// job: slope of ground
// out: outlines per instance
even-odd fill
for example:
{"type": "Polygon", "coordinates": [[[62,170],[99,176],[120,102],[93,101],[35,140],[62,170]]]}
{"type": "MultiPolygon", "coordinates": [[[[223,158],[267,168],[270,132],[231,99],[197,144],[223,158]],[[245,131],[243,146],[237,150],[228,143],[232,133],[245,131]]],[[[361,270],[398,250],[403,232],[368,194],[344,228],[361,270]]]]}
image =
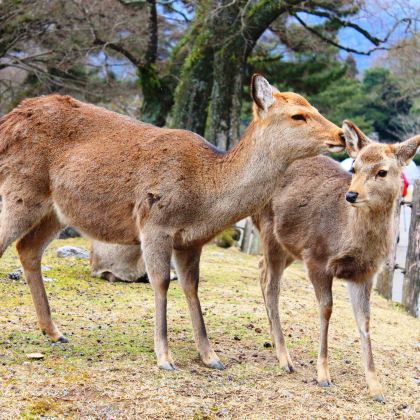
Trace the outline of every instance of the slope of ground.
{"type": "MultiPolygon", "coordinates": [[[[192,330],[183,293],[176,281],[172,283],[169,294],[169,327],[170,345],[179,370],[171,373],[161,371],[156,367],[153,351],[153,295],[150,285],[113,283],[90,278],[88,260],[56,258],[56,248],[65,242],[57,240],[47,250],[43,263],[52,268],[43,274],[56,280],[46,283],[55,320],[71,341],[67,344],[51,345],[39,331],[28,289],[24,282],[7,279],[7,273],[20,266],[14,249],[8,250],[0,266],[0,418],[145,418],[242,418],[258,419],[275,418],[414,418],[418,412],[419,321],[407,315],[399,308],[374,295],[372,313],[372,331],[375,359],[387,400],[384,405],[370,401],[366,387],[360,357],[360,343],[347,298],[344,282],[336,281],[334,287],[335,304],[330,331],[330,368],[335,386],[325,390],[316,385],[316,355],[318,344],[318,313],[313,291],[300,264],[293,264],[285,274],[280,305],[284,329],[297,372],[287,375],[277,365],[273,349],[266,347],[270,337],[258,281],[258,257],[245,255],[233,249],[223,250],[209,245],[205,250],[202,266],[200,293],[210,338],[226,367],[226,371],[212,371],[199,362],[192,337],[192,330]],[[43,361],[28,361],[26,354],[39,351],[46,356],[43,361]]],[[[65,240],[66,244],[88,246],[83,239],[65,240]]]]}

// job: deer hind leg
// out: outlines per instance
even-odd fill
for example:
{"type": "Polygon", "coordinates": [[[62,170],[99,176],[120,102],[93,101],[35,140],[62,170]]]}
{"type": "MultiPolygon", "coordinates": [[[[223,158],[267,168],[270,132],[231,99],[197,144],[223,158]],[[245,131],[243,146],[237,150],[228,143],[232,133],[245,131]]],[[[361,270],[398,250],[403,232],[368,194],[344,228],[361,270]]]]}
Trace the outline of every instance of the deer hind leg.
{"type": "Polygon", "coordinates": [[[141,236],[141,244],[147,273],[151,284],[154,290],[155,300],[155,330],[154,339],[155,351],[158,366],[165,370],[174,370],[175,366],[168,347],[167,328],[167,293],[170,282],[170,264],[172,249],[172,238],[166,234],[154,231],[145,233],[143,232],[141,236]]]}
{"type": "Polygon", "coordinates": [[[384,402],[384,398],[381,385],[378,380],[375,369],[373,357],[372,348],[369,330],[370,316],[370,297],[372,285],[372,279],[366,282],[348,282],[348,289],[353,309],[354,314],[361,338],[361,343],[366,379],[371,396],[377,401],[384,402]]]}
{"type": "Polygon", "coordinates": [[[309,264],[307,264],[310,279],[313,285],[319,305],[320,317],[320,343],[317,364],[317,376],[318,384],[323,387],[327,387],[332,385],[328,363],[328,333],[329,323],[332,312],[333,303],[332,292],[332,285],[333,277],[326,274],[316,269],[309,264]]]}
{"type": "Polygon", "coordinates": [[[278,360],[280,365],[286,372],[291,373],[295,370],[288,351],[282,330],[279,312],[279,299],[281,278],[284,270],[293,260],[281,247],[277,242],[272,241],[269,248],[265,245],[264,258],[262,264],[260,276],[260,283],[265,304],[270,327],[270,331],[278,360]]]}
{"type": "Polygon", "coordinates": [[[19,182],[9,179],[2,187],[1,191],[2,201],[0,216],[0,258],[7,248],[16,240],[20,238],[25,234],[43,218],[49,212],[49,203],[47,197],[36,197],[32,192],[32,186],[23,187],[19,182]]]}
{"type": "Polygon", "coordinates": [[[196,345],[201,358],[204,364],[210,368],[222,370],[224,366],[221,362],[216,354],[213,350],[208,339],[198,294],[199,274],[199,265],[202,247],[192,248],[194,249],[182,250],[174,250],[175,263],[179,281],[182,287],[186,297],[191,317],[196,345]]]}
{"type": "Polygon", "coordinates": [[[56,235],[60,229],[60,224],[54,214],[50,214],[43,218],[40,223],[30,230],[25,236],[20,239],[16,245],[22,265],[24,270],[26,281],[29,287],[35,307],[39,323],[42,331],[46,334],[54,341],[67,342],[67,340],[52,321],[50,308],[42,277],[41,266],[41,259],[44,251],[47,246],[56,235]]]}

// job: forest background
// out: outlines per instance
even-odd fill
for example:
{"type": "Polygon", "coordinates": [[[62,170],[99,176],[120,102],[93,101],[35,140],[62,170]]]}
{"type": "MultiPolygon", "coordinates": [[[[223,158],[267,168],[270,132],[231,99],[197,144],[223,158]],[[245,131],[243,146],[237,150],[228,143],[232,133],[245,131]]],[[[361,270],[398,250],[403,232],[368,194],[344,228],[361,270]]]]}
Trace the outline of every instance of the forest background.
{"type": "Polygon", "coordinates": [[[262,72],[279,90],[292,90],[303,95],[327,117],[339,125],[345,117],[354,120],[363,130],[382,141],[399,141],[420,131],[420,35],[417,29],[420,16],[420,7],[417,1],[368,0],[364,1],[345,0],[285,1],[262,0],[0,0],[0,115],[8,112],[24,98],[56,92],[73,96],[157,125],[189,129],[202,135],[221,149],[226,150],[236,143],[251,117],[248,83],[252,72],[262,72]]]}

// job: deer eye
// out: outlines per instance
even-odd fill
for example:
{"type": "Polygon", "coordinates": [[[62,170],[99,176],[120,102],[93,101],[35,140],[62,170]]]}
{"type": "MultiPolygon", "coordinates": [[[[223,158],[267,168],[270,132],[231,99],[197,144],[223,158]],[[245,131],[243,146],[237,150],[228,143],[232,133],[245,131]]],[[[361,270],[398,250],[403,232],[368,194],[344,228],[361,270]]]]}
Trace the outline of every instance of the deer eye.
{"type": "Polygon", "coordinates": [[[388,172],[389,171],[384,170],[380,170],[379,172],[378,170],[377,176],[382,177],[386,177],[388,172]]]}
{"type": "Polygon", "coordinates": [[[355,170],[353,165],[352,167],[351,167],[349,172],[353,174],[355,174],[355,170]]]}
{"type": "Polygon", "coordinates": [[[294,120],[301,121],[305,121],[306,123],[306,119],[304,115],[300,114],[295,114],[297,115],[293,115],[290,117],[294,120]]]}

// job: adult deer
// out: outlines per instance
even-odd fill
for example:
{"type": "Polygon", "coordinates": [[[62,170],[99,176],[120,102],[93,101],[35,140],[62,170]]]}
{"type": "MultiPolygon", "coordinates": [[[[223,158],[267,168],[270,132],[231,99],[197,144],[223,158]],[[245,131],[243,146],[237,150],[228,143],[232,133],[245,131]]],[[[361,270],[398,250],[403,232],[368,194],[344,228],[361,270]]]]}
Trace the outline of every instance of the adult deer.
{"type": "Polygon", "coordinates": [[[287,350],[279,318],[278,301],[281,277],[285,268],[295,259],[303,260],[319,301],[321,334],[317,368],[318,381],[321,386],[329,386],[331,382],[327,359],[327,338],[329,321],[332,311],[332,277],[348,280],[348,288],[361,339],[366,378],[371,395],[379,401],[383,401],[382,389],[375,373],[369,330],[369,301],[373,278],[387,254],[391,244],[394,207],[401,188],[401,173],[403,166],[409,163],[420,144],[420,135],[399,144],[389,145],[371,142],[351,121],[345,121],[343,126],[348,152],[354,158],[353,177],[330,158],[318,157],[297,161],[291,165],[284,175],[271,200],[261,212],[252,218],[260,231],[264,255],[260,280],[276,352],[281,366],[287,371],[292,372],[293,366],[287,350]]]}
{"type": "Polygon", "coordinates": [[[192,132],[154,127],[97,107],[80,102],[72,98],[53,95],[23,101],[21,105],[0,120],[0,194],[3,198],[0,232],[0,256],[11,242],[18,239],[17,248],[32,295],[41,328],[53,340],[66,341],[52,320],[40,268],[42,252],[63,224],[71,225],[91,238],[111,243],[130,244],[141,242],[147,272],[155,293],[155,351],[159,367],[170,370],[175,368],[168,348],[166,316],[171,254],[173,253],[180,282],[188,302],[197,347],[203,361],[209,367],[221,369],[223,365],[211,347],[207,335],[198,297],[199,262],[202,246],[226,227],[255,212],[267,202],[288,165],[295,160],[344,147],[344,138],[341,129],[326,119],[302,97],[293,93],[279,93],[262,76],[254,75],[251,87],[254,104],[254,118],[238,145],[225,154],[192,132]]]}

